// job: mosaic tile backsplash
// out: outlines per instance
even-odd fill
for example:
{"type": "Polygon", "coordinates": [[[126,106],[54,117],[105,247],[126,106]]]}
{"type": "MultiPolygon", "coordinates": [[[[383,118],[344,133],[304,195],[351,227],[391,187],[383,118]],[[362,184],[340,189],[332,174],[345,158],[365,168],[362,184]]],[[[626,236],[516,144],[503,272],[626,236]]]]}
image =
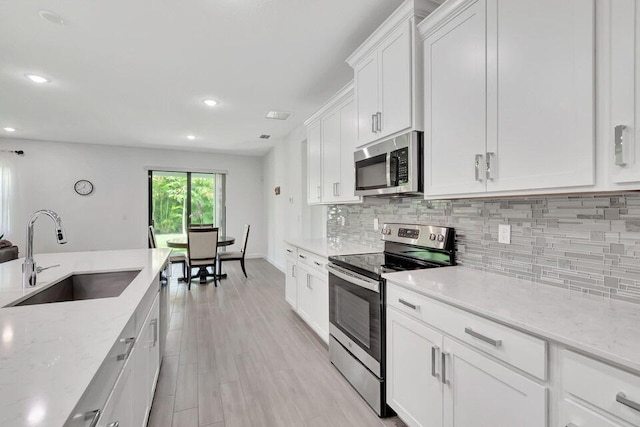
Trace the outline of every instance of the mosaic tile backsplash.
{"type": "Polygon", "coordinates": [[[429,201],[419,199],[388,199],[366,198],[362,204],[329,206],[327,232],[330,239],[367,244],[382,249],[379,232],[373,230],[373,220],[377,217],[381,225],[385,222],[417,223],[456,227],[457,238],[458,263],[465,266],[511,276],[561,288],[640,304],[640,192],[610,195],[557,196],[497,199],[429,201]],[[498,224],[511,224],[511,245],[498,243],[498,224]]]}

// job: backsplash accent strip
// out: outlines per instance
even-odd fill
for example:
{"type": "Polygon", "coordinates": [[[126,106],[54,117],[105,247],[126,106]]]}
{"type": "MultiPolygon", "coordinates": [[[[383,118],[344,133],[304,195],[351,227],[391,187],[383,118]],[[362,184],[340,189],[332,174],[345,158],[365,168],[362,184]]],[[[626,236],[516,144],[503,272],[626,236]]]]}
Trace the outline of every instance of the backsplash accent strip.
{"type": "Polygon", "coordinates": [[[420,199],[388,199],[366,198],[362,204],[328,206],[327,238],[369,245],[381,250],[383,246],[378,231],[373,230],[373,220],[377,217],[381,225],[386,222],[403,222],[456,227],[457,237],[458,263],[467,267],[498,273],[574,291],[640,304],[640,192],[610,195],[588,195],[490,199],[427,201],[420,199]],[[511,245],[498,243],[498,224],[511,224],[511,245]]]}

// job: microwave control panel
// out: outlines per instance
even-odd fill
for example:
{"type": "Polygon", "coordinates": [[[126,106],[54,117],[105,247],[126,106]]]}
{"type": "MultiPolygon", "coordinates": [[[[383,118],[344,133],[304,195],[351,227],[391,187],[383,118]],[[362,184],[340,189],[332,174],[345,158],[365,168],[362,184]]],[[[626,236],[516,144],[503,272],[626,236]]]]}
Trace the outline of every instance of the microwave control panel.
{"type": "Polygon", "coordinates": [[[392,152],[391,156],[397,159],[397,185],[405,184],[409,182],[409,151],[408,147],[406,147],[392,152]]]}

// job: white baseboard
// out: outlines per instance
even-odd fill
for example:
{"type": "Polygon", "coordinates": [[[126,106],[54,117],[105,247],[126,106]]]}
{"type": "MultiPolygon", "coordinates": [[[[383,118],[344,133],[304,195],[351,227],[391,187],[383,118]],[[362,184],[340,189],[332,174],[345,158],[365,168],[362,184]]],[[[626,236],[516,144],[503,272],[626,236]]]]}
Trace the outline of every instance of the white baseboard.
{"type": "Polygon", "coordinates": [[[278,264],[275,260],[268,257],[265,257],[265,260],[271,264],[283,273],[287,274],[286,273],[286,265],[283,266],[283,265],[278,264]]]}

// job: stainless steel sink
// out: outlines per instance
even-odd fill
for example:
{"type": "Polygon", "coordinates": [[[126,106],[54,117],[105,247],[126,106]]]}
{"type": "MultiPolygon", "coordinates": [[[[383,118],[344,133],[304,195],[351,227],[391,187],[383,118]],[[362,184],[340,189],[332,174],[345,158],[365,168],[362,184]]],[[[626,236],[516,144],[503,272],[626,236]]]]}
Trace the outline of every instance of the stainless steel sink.
{"type": "Polygon", "coordinates": [[[10,304],[6,307],[31,305],[83,300],[92,299],[116,297],[121,294],[141,271],[141,269],[135,270],[72,275],[58,282],[48,286],[33,295],[26,298],[10,304]]]}

